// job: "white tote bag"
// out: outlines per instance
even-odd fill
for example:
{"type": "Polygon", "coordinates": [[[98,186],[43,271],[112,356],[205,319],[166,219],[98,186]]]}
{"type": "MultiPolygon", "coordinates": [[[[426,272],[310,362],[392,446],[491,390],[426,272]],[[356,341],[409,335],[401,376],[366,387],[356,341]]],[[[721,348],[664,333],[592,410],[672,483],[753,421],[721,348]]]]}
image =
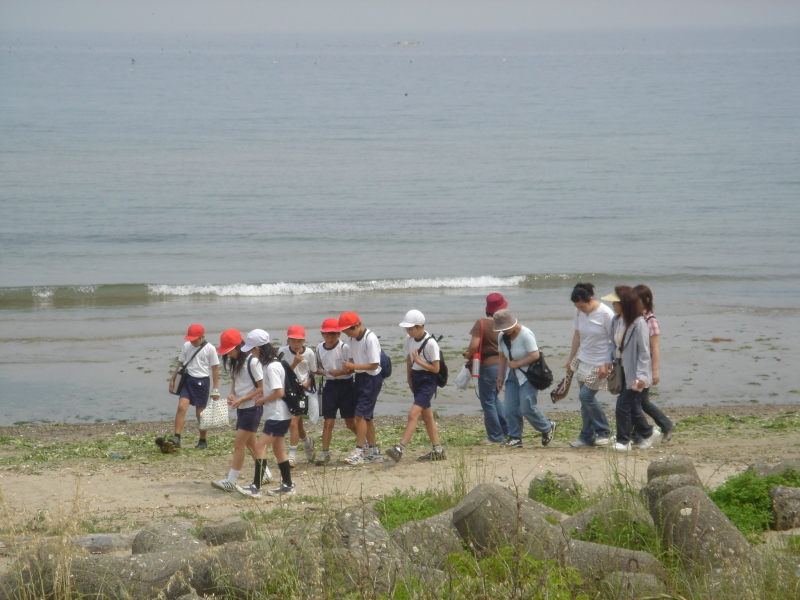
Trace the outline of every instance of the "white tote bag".
{"type": "Polygon", "coordinates": [[[308,418],[311,424],[315,425],[319,422],[320,416],[320,410],[318,392],[312,392],[307,394],[308,402],[308,418]]]}
{"type": "Polygon", "coordinates": [[[465,390],[469,388],[470,383],[473,379],[470,371],[465,364],[461,369],[458,375],[455,380],[454,384],[458,389],[465,390]]]}
{"type": "Polygon", "coordinates": [[[227,399],[221,397],[217,399],[210,398],[206,407],[200,415],[199,426],[199,430],[209,430],[226,428],[230,428],[229,417],[229,412],[227,399]]]}

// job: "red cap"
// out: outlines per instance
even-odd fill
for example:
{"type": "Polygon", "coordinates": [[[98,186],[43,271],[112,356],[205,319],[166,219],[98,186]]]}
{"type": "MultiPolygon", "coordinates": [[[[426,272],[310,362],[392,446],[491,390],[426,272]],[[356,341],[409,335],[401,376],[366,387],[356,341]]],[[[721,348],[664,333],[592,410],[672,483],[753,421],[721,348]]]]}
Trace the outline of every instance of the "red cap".
{"type": "Polygon", "coordinates": [[[491,293],[486,298],[486,313],[493,314],[500,310],[508,307],[508,302],[504,298],[502,294],[498,293],[491,293]]]}
{"type": "Polygon", "coordinates": [[[192,324],[188,329],[187,334],[184,339],[188,341],[193,341],[205,335],[204,327],[199,324],[192,324]]]}
{"type": "Polygon", "coordinates": [[[218,354],[224,355],[231,351],[235,347],[243,343],[243,339],[239,331],[235,329],[228,329],[223,332],[220,337],[220,344],[217,350],[218,354]]]}
{"type": "Polygon", "coordinates": [[[337,333],[341,330],[339,328],[339,323],[338,319],[334,318],[329,318],[324,320],[321,326],[321,333],[337,333]]]}
{"type": "Polygon", "coordinates": [[[287,334],[287,338],[296,339],[300,339],[305,340],[306,338],[305,329],[302,327],[297,325],[293,325],[288,328],[287,334]]]}
{"type": "Polygon", "coordinates": [[[346,312],[341,314],[338,320],[338,330],[342,331],[362,322],[359,315],[354,312],[346,312]]]}

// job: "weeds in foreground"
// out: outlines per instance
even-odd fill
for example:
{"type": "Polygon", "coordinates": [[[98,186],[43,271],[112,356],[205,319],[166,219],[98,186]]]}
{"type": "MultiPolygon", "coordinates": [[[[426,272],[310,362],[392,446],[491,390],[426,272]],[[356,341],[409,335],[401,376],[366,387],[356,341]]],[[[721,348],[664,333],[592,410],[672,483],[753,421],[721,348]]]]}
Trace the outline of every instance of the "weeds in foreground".
{"type": "Polygon", "coordinates": [[[376,509],[380,514],[380,521],[388,531],[392,531],[404,523],[428,518],[455,506],[453,497],[448,494],[444,494],[432,490],[418,491],[413,488],[406,490],[395,489],[376,504],[376,509]]]}

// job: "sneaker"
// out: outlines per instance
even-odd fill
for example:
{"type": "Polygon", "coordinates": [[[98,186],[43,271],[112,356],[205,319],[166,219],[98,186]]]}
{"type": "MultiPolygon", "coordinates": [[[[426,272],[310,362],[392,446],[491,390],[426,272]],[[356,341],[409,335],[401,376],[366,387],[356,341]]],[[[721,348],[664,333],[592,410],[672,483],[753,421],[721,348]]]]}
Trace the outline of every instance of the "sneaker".
{"type": "Polygon", "coordinates": [[[315,464],[317,466],[324,466],[329,464],[331,460],[331,457],[329,453],[323,453],[321,457],[321,458],[316,459],[315,464]]]}
{"type": "Polygon", "coordinates": [[[598,437],[595,441],[594,445],[597,446],[608,446],[610,443],[610,439],[605,437],[598,437]]]}
{"type": "Polygon", "coordinates": [[[268,490],[268,494],[272,496],[276,495],[287,496],[294,495],[296,487],[295,484],[289,485],[282,483],[280,487],[274,489],[268,490]]]}
{"type": "Polygon", "coordinates": [[[207,441],[204,439],[200,439],[195,447],[201,449],[207,449],[208,447],[207,441]]]}
{"type": "Polygon", "coordinates": [[[521,438],[509,437],[506,441],[502,443],[502,447],[513,448],[522,448],[522,442],[521,438]]]}
{"type": "Polygon", "coordinates": [[[386,450],[386,454],[396,462],[399,462],[401,459],[403,454],[403,450],[398,446],[394,446],[386,450]]]}
{"type": "Polygon", "coordinates": [[[489,446],[492,445],[500,445],[503,443],[501,442],[497,442],[487,438],[479,442],[479,445],[489,446]]]}
{"type": "Polygon", "coordinates": [[[557,423],[555,421],[551,421],[551,428],[547,433],[542,434],[542,438],[541,442],[543,446],[547,446],[553,440],[555,432],[557,427],[557,423]]]}
{"type": "Polygon", "coordinates": [[[314,439],[308,435],[304,441],[304,447],[306,459],[309,464],[313,463],[315,459],[314,439]]]}
{"type": "Polygon", "coordinates": [[[374,452],[364,453],[363,458],[365,463],[380,463],[384,462],[383,456],[379,452],[377,453],[374,452]]]}
{"type": "Polygon", "coordinates": [[[237,487],[234,483],[227,479],[223,479],[218,481],[212,481],[211,486],[222,491],[227,492],[231,492],[235,491],[237,487]]]}
{"type": "Polygon", "coordinates": [[[625,444],[619,443],[620,442],[615,442],[614,444],[614,448],[616,451],[625,452],[630,450],[631,448],[631,443],[629,442],[625,444]]]}
{"type": "Polygon", "coordinates": [[[446,460],[446,455],[444,450],[438,451],[432,450],[426,454],[419,457],[417,461],[437,461],[446,460]]]}
{"type": "Polygon", "coordinates": [[[589,444],[585,442],[580,439],[568,443],[571,448],[576,448],[591,447],[591,444],[589,444]]]}
{"type": "Polygon", "coordinates": [[[342,460],[344,463],[350,465],[360,465],[364,463],[364,458],[362,453],[354,453],[354,454],[342,460]]]}
{"type": "Polygon", "coordinates": [[[656,442],[661,438],[661,433],[658,429],[654,428],[653,432],[650,437],[643,439],[638,446],[639,449],[644,450],[648,449],[656,442]]]}
{"type": "Polygon", "coordinates": [[[273,480],[273,476],[271,472],[267,466],[265,464],[264,470],[262,474],[261,483],[262,486],[269,483],[273,480]]]}
{"type": "Polygon", "coordinates": [[[297,462],[295,457],[293,456],[289,456],[288,460],[290,468],[292,468],[292,469],[297,467],[297,462]]]}
{"type": "Polygon", "coordinates": [[[662,436],[661,443],[668,443],[674,433],[676,428],[676,424],[673,424],[670,428],[666,429],[662,436]]]}
{"type": "Polygon", "coordinates": [[[175,448],[181,448],[181,442],[180,438],[174,436],[168,440],[172,443],[175,448]]]}
{"type": "Polygon", "coordinates": [[[256,499],[261,498],[261,490],[252,483],[244,487],[236,485],[236,491],[245,496],[256,499]]]}

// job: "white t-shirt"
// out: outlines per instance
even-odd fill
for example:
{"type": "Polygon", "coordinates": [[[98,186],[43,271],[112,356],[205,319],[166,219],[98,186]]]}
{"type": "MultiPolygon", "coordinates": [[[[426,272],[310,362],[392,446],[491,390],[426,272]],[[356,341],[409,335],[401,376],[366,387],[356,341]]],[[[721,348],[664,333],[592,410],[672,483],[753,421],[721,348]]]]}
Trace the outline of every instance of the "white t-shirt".
{"type": "MultiPolygon", "coordinates": [[[[211,376],[211,366],[219,366],[219,359],[215,347],[210,343],[206,343],[203,347],[191,361],[187,368],[188,374],[193,377],[202,378],[211,376]]],[[[182,349],[179,357],[179,361],[182,365],[186,365],[187,363],[198,350],[198,347],[192,345],[190,341],[186,341],[182,349]]]]}
{"type": "MultiPolygon", "coordinates": [[[[317,372],[317,366],[316,355],[312,349],[306,347],[301,354],[304,359],[293,368],[299,382],[303,385],[307,380],[311,372],[317,372]]],[[[279,348],[278,352],[278,356],[284,360],[291,366],[296,355],[288,345],[279,348]]]]}
{"type": "Polygon", "coordinates": [[[329,374],[329,370],[339,370],[343,369],[342,362],[349,359],[350,355],[349,345],[338,339],[336,345],[330,349],[326,349],[323,341],[317,347],[318,364],[320,368],[324,370],[324,376],[325,380],[343,380],[352,378],[354,374],[347,374],[334,377],[329,374]]]}
{"type": "Polygon", "coordinates": [[[370,375],[375,376],[381,372],[380,363],[380,357],[381,347],[380,342],[376,334],[367,328],[361,338],[351,338],[350,345],[353,364],[378,364],[377,368],[373,370],[356,370],[356,372],[365,372],[370,375]]]}
{"type": "MultiPolygon", "coordinates": [[[[268,396],[273,393],[276,389],[285,389],[285,372],[282,364],[278,361],[273,361],[268,363],[264,372],[264,395],[268,396]]],[[[263,404],[264,408],[263,418],[266,420],[276,420],[281,421],[290,419],[293,417],[283,399],[267,402],[263,404]]]]}
{"type": "MultiPolygon", "coordinates": [[[[407,335],[404,348],[405,355],[410,357],[413,350],[419,350],[425,340],[428,339],[423,351],[419,353],[421,360],[429,364],[433,364],[433,362],[440,360],[440,349],[436,340],[429,334],[426,331],[424,336],[418,341],[411,336],[407,335]]],[[[415,362],[412,362],[412,370],[422,371],[426,370],[415,362]]]]}
{"type": "MultiPolygon", "coordinates": [[[[234,397],[238,399],[252,392],[257,387],[253,385],[253,379],[257,382],[263,380],[263,370],[260,361],[252,355],[248,355],[247,359],[238,372],[234,374],[234,397]],[[253,377],[251,378],[247,371],[248,363],[250,372],[253,377]]],[[[254,406],[254,398],[240,404],[237,408],[249,408],[254,406]]]]}
{"type": "Polygon", "coordinates": [[[613,310],[605,304],[600,303],[598,308],[587,315],[576,308],[574,320],[574,329],[578,331],[580,336],[580,344],[577,356],[580,361],[592,366],[600,366],[606,363],[613,348],[612,333],[612,322],[614,315],[613,310]]]}
{"type": "MultiPolygon", "coordinates": [[[[511,342],[511,355],[514,361],[524,360],[530,353],[538,350],[538,348],[535,337],[532,331],[525,326],[521,326],[520,333],[511,342]]],[[[507,369],[506,380],[510,378],[512,372],[516,374],[518,382],[520,386],[527,382],[527,377],[525,373],[530,366],[526,366],[521,369],[507,369]]],[[[501,332],[498,336],[498,349],[505,355],[508,360],[513,360],[509,356],[504,340],[505,334],[501,332]]]]}

